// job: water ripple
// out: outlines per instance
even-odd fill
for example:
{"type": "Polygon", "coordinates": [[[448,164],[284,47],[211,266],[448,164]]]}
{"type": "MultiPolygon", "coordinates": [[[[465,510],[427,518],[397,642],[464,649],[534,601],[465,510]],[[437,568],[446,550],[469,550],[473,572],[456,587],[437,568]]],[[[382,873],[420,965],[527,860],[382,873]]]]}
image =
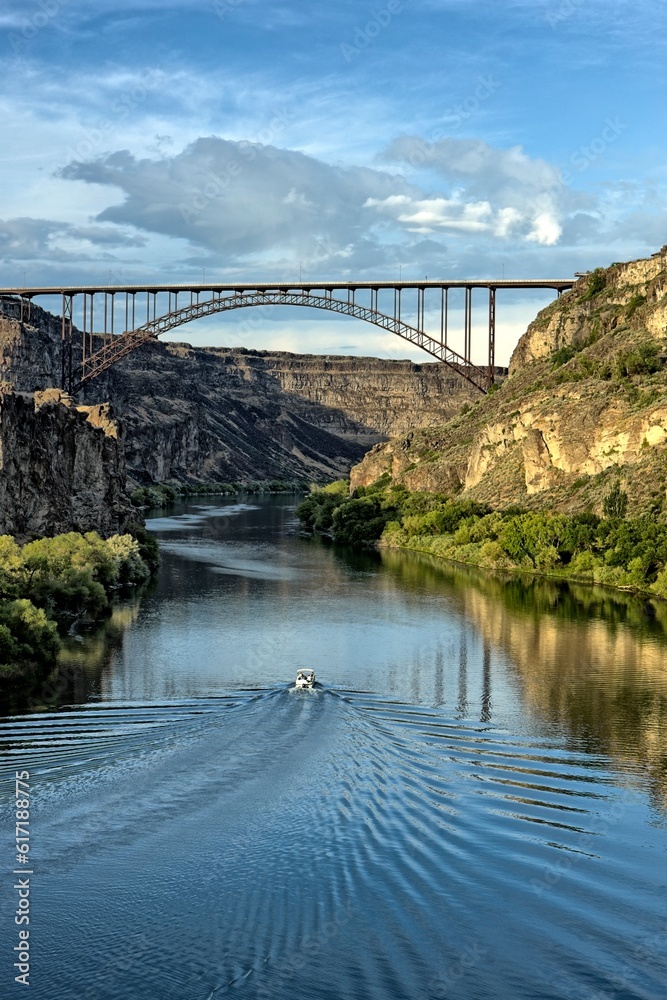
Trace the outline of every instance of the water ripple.
{"type": "Polygon", "coordinates": [[[0,733],[0,753],[9,770],[28,761],[32,774],[40,888],[35,921],[41,949],[33,996],[50,1000],[139,997],[143,1000],[209,1000],[229,994],[242,998],[354,998],[358,1000],[469,998],[587,997],[623,982],[623,997],[660,997],[667,977],[664,953],[657,947],[641,962],[641,944],[664,927],[663,886],[648,862],[656,857],[648,826],[643,850],[629,851],[629,825],[645,807],[638,793],[620,786],[608,761],[556,741],[517,739],[500,730],[354,692],[320,688],[308,693],[279,688],[167,703],[115,703],[6,721],[0,733]],[[77,915],[71,922],[58,920],[60,911],[77,915]]]}

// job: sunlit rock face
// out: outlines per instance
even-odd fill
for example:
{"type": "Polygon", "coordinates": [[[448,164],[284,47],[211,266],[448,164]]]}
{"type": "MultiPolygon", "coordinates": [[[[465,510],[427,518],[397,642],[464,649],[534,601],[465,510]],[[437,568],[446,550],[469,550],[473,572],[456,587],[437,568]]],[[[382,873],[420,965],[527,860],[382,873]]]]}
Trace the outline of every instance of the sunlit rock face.
{"type": "Polygon", "coordinates": [[[0,533],[26,538],[72,531],[96,530],[106,535],[122,532],[134,514],[125,489],[126,476],[121,430],[108,404],[78,408],[68,396],[54,389],[33,393],[16,393],[5,384],[0,389],[0,533]]]}
{"type": "Polygon", "coordinates": [[[627,308],[637,295],[645,295],[648,308],[641,317],[646,330],[654,337],[663,338],[667,324],[666,276],[667,254],[664,250],[650,258],[613,265],[604,271],[605,285],[601,291],[588,298],[590,276],[583,277],[574,288],[540,313],[530,325],[514,351],[510,363],[511,375],[533,361],[549,357],[555,351],[565,346],[584,343],[594,333],[603,334],[632,325],[628,323],[627,308]]]}
{"type": "Polygon", "coordinates": [[[549,507],[566,511],[601,510],[602,497],[619,477],[636,513],[653,511],[665,501],[667,463],[667,251],[648,259],[615,266],[582,278],[575,287],[540,313],[517,345],[511,361],[510,376],[495,393],[480,400],[440,428],[420,430],[376,446],[352,472],[352,486],[368,485],[385,472],[414,489],[460,492],[498,507],[518,503],[530,508],[549,507]]]}

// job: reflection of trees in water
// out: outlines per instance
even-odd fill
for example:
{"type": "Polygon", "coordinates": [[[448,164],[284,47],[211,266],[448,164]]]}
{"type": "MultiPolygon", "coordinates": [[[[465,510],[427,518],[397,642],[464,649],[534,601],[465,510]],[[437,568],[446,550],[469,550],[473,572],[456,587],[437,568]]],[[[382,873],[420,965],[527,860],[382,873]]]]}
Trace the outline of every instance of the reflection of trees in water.
{"type": "Polygon", "coordinates": [[[462,719],[467,717],[468,711],[467,676],[468,657],[467,654],[467,636],[465,632],[462,632],[460,641],[459,654],[458,693],[458,697],[456,709],[457,717],[462,719]]]}
{"type": "Polygon", "coordinates": [[[319,543],[331,548],[336,562],[345,568],[358,572],[378,572],[385,559],[375,550],[360,550],[351,548],[347,546],[334,545],[325,539],[319,543]]]}
{"type": "Polygon", "coordinates": [[[444,687],[444,657],[442,649],[438,648],[435,655],[435,673],[434,696],[434,703],[437,708],[444,703],[445,696],[444,687]]]}
{"type": "Polygon", "coordinates": [[[485,640],[483,650],[483,678],[482,701],[480,721],[485,722],[489,722],[491,718],[491,653],[489,643],[485,640]]]}
{"type": "Polygon", "coordinates": [[[122,646],[125,631],[137,617],[145,587],[129,599],[112,607],[110,616],[78,639],[70,636],[65,638],[56,666],[47,676],[30,679],[27,683],[10,694],[8,708],[10,712],[41,711],[55,709],[64,704],[82,704],[100,695],[105,675],[109,672],[115,654],[122,646]]]}
{"type": "MultiPolygon", "coordinates": [[[[630,594],[548,580],[499,575],[446,563],[414,553],[382,552],[383,562],[406,588],[442,592],[451,607],[477,626],[484,640],[482,719],[490,717],[490,646],[506,653],[522,688],[526,709],[569,732],[583,751],[608,754],[624,769],[647,772],[654,794],[663,807],[667,806],[667,602],[651,601],[630,594]]],[[[465,698],[464,653],[459,659],[459,712],[465,698]]]]}

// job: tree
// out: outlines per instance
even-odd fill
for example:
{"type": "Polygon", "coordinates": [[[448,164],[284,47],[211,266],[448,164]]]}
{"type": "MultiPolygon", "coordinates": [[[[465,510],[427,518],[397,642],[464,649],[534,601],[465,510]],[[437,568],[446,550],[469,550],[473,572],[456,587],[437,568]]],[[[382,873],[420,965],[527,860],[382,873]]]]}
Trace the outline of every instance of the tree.
{"type": "Polygon", "coordinates": [[[620,480],[617,480],[609,492],[603,499],[603,512],[605,516],[610,519],[624,519],[627,513],[628,499],[627,493],[620,488],[620,480]]]}

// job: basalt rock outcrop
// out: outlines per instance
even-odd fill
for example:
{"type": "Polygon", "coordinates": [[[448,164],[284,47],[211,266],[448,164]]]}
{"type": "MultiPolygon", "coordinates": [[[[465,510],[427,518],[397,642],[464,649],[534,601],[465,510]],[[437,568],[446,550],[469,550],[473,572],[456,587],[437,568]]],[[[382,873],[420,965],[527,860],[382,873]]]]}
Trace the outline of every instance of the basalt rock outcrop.
{"type": "Polygon", "coordinates": [[[136,515],[125,489],[126,475],[121,431],[108,404],[77,407],[68,396],[55,389],[32,393],[16,393],[6,382],[0,385],[0,534],[12,534],[22,539],[71,531],[97,530],[105,536],[124,531],[129,521],[136,515]]]}
{"type": "MultiPolygon", "coordinates": [[[[417,427],[441,425],[474,399],[477,391],[446,366],[371,358],[307,355],[223,348],[194,348],[187,344],[154,341],[141,347],[85,389],[81,399],[89,404],[110,401],[125,426],[125,444],[128,475],[133,482],[258,480],[274,478],[328,480],[346,474],[373,444],[417,427]]],[[[58,385],[60,372],[60,321],[33,305],[30,316],[22,319],[15,303],[4,303],[0,317],[0,377],[10,380],[18,389],[32,391],[58,385]]]]}
{"type": "Polygon", "coordinates": [[[665,503],[667,465],[667,247],[649,259],[620,264],[583,276],[571,290],[540,313],[521,339],[511,359],[510,376],[494,394],[485,397],[441,427],[414,431],[389,442],[377,445],[352,472],[352,485],[367,485],[386,473],[413,489],[458,492],[499,507],[517,503],[527,508],[548,507],[565,511],[601,510],[602,498],[618,479],[630,497],[632,513],[657,512],[665,503]]]}

